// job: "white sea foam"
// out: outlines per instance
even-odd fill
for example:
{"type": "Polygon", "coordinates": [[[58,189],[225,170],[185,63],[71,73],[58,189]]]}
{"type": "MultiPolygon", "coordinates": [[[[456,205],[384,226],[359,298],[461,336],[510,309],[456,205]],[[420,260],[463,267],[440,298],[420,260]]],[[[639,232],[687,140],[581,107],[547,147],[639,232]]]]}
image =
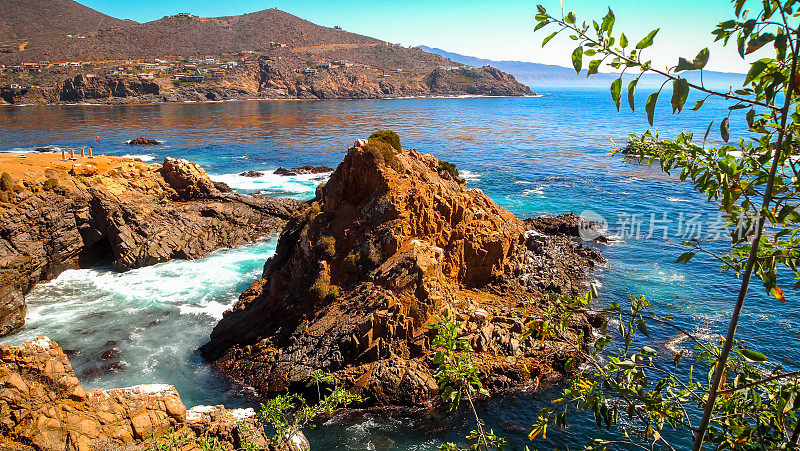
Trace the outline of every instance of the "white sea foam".
{"type": "Polygon", "coordinates": [[[243,192],[252,193],[258,192],[266,194],[272,194],[285,195],[291,197],[303,199],[313,197],[317,186],[327,181],[331,173],[311,174],[292,176],[275,175],[271,169],[265,171],[260,171],[263,175],[259,177],[247,177],[243,176],[238,173],[214,175],[210,175],[212,180],[225,183],[232,188],[243,192]]]}
{"type": "Polygon", "coordinates": [[[477,182],[481,181],[481,175],[478,173],[468,170],[460,170],[459,175],[467,181],[472,182],[477,182]]]}
{"type": "Polygon", "coordinates": [[[121,158],[139,159],[140,160],[144,162],[148,162],[152,161],[156,159],[156,156],[148,154],[126,154],[121,156],[121,158]]]}
{"type": "Polygon", "coordinates": [[[666,197],[666,200],[672,202],[680,202],[691,203],[694,201],[687,199],[683,199],[675,197],[666,197]]]}

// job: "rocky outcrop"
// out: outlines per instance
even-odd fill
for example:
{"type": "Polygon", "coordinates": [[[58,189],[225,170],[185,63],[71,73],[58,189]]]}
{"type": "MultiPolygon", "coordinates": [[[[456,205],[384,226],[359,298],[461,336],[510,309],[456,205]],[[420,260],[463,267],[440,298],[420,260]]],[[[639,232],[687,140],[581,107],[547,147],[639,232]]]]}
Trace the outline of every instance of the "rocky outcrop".
{"type": "MultiPolygon", "coordinates": [[[[56,276],[65,269],[87,266],[99,262],[108,262],[121,271],[175,259],[194,259],[218,248],[236,246],[279,231],[297,205],[296,201],[222,193],[199,166],[185,160],[166,158],[163,166],[118,160],[112,161],[108,169],[89,175],[71,175],[66,168],[57,169],[58,156],[51,156],[54,160],[41,176],[27,177],[16,182],[12,191],[0,191],[0,336],[10,333],[23,324],[25,312],[24,296],[36,283],[56,276]]],[[[95,158],[93,165],[97,167],[102,158],[95,158]]]]}
{"type": "Polygon", "coordinates": [[[292,176],[314,174],[333,172],[334,170],[333,168],[326,166],[319,166],[306,165],[298,167],[289,169],[280,167],[273,172],[277,175],[292,176]]]}
{"type": "Polygon", "coordinates": [[[162,143],[158,141],[153,139],[149,139],[141,137],[130,140],[127,144],[131,145],[141,146],[158,145],[162,143]]]}
{"type": "Polygon", "coordinates": [[[72,103],[93,100],[107,100],[159,95],[160,89],[159,85],[151,81],[100,76],[90,77],[83,75],[78,75],[51,86],[34,86],[21,90],[6,90],[0,93],[10,103],[36,104],[57,103],[72,103]]]}
{"type": "Polygon", "coordinates": [[[450,177],[443,179],[437,158],[411,150],[396,150],[387,144],[371,140],[352,147],[324,187],[318,189],[316,198],[294,214],[280,236],[275,255],[266,262],[263,277],[252,284],[213,330],[210,341],[200,351],[219,370],[256,388],[262,395],[287,390],[302,390],[311,372],[320,368],[334,373],[343,385],[359,392],[373,405],[423,405],[435,398],[437,388],[431,372],[430,323],[447,306],[463,323],[460,334],[476,349],[473,357],[489,389],[507,388],[560,375],[567,360],[577,356],[590,329],[590,318],[575,316],[559,341],[546,337],[522,338],[526,322],[539,318],[557,294],[574,295],[584,290],[585,271],[603,257],[565,235],[552,235],[530,228],[477,189],[468,189],[450,177]]]}
{"type": "MultiPolygon", "coordinates": [[[[140,444],[171,430],[193,437],[217,438],[231,450],[241,447],[243,434],[253,435],[256,429],[241,426],[255,415],[252,409],[228,410],[221,406],[198,406],[188,410],[173,386],[161,384],[139,385],[127,388],[86,391],[80,384],[63,350],[54,342],[45,337],[18,346],[0,345],[0,449],[93,451],[97,450],[120,449],[124,446],[140,444]]],[[[266,441],[262,434],[256,437],[266,446],[266,441]]]]}

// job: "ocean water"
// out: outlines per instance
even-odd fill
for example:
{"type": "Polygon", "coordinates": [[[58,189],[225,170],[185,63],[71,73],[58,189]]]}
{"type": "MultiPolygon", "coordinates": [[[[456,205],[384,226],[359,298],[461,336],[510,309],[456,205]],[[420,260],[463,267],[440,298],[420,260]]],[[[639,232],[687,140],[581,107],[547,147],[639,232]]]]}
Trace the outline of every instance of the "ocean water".
{"type": "MultiPolygon", "coordinates": [[[[364,101],[265,101],[126,106],[63,106],[0,108],[0,151],[27,151],[44,146],[98,148],[92,137],[100,136],[99,152],[157,162],[169,155],[199,161],[214,178],[242,191],[306,199],[325,176],[279,177],[270,173],[276,168],[307,164],[336,166],[352,142],[384,127],[398,131],[404,145],[455,162],[470,187],[481,188],[501,205],[521,217],[591,211],[606,219],[614,242],[599,248],[609,260],[592,274],[604,302],[624,302],[629,294],[648,296],[662,315],[673,314],[681,325],[711,342],[723,334],[735,294],[735,281],[711,259],[697,256],[689,266],[673,263],[683,250],[682,240],[698,236],[717,249],[725,249],[725,233],[720,227],[717,209],[689,186],[655,168],[637,165],[607,155],[609,148],[625,143],[629,132],[648,129],[644,112],[617,111],[606,88],[549,88],[530,98],[415,99],[364,101]],[[160,146],[136,148],[124,143],[138,136],[164,141],[160,146]],[[250,169],[267,175],[254,179],[237,175],[250,169]]],[[[253,405],[253,392],[216,374],[196,354],[223,311],[259,275],[264,261],[274,250],[275,238],[234,249],[218,251],[200,261],[174,261],[117,275],[105,267],[68,271],[54,280],[37,286],[28,296],[28,325],[19,333],[0,341],[14,344],[46,334],[73,352],[72,364],[86,388],[102,388],[152,382],[174,383],[187,405],[224,403],[231,406],[253,405]],[[118,355],[101,356],[113,347],[118,355]]],[[[372,411],[342,413],[307,432],[315,449],[431,449],[443,441],[460,441],[473,427],[469,414],[439,412],[372,411]]],[[[796,294],[788,291],[785,305],[767,295],[758,284],[752,286],[739,334],[751,347],[765,352],[787,368],[800,368],[800,308],[796,294]]],[[[581,421],[564,433],[549,433],[547,441],[528,442],[527,434],[539,408],[550,403],[557,388],[499,394],[478,405],[489,426],[510,440],[510,449],[567,447],[580,449],[587,438],[599,436],[592,422],[581,421]]],[[[727,113],[723,103],[709,100],[701,111],[672,115],[667,92],[663,92],[655,123],[662,136],[671,137],[680,131],[693,132],[700,142],[710,121],[715,121],[707,143],[719,146],[718,124],[727,113]]],[[[689,344],[671,331],[654,329],[654,339],[676,352],[689,344]]],[[[743,115],[731,115],[732,136],[743,136],[743,115]]],[[[640,92],[636,99],[642,107],[648,92],[640,92]]],[[[792,279],[786,275],[779,280],[786,286],[792,279]]]]}

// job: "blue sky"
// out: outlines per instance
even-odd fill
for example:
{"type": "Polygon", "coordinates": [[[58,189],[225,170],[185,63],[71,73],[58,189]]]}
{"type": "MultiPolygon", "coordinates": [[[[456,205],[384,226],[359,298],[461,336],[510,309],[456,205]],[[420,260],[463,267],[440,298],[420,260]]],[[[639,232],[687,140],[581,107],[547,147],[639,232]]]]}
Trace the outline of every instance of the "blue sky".
{"type": "MultiPolygon", "coordinates": [[[[301,0],[196,0],[191,2],[175,0],[78,0],[84,4],[114,17],[127,18],[142,22],[181,12],[188,12],[202,16],[234,15],[275,7],[327,27],[338,25],[350,31],[405,45],[426,45],[482,58],[528,61],[569,66],[574,42],[568,39],[554,39],[544,50],[540,46],[541,41],[548,33],[543,30],[535,34],[532,30],[536,1],[507,0],[503,1],[451,0],[414,1],[352,0],[325,1],[301,0]]],[[[565,10],[575,10],[581,19],[603,18],[609,5],[616,13],[616,29],[624,32],[634,43],[653,28],[662,28],[649,55],[659,67],[676,63],[679,56],[693,57],[702,47],[709,46],[712,51],[708,69],[739,72],[748,70],[733,47],[726,49],[712,43],[711,32],[717,22],[730,18],[732,11],[729,0],[624,0],[564,0],[565,10]]],[[[560,11],[560,0],[539,0],[549,10],[560,11]]]]}

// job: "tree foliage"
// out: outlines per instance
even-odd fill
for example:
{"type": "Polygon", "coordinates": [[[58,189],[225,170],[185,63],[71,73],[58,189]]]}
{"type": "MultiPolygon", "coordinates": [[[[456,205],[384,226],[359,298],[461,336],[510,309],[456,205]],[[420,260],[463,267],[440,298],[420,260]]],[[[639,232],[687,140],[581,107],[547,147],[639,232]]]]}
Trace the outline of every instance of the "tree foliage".
{"type": "MultiPolygon", "coordinates": [[[[607,330],[608,320],[601,329],[603,334],[588,357],[592,368],[571,380],[554,407],[542,410],[530,438],[545,436],[548,425],[567,427],[569,411],[584,411],[593,414],[598,428],[618,431],[618,440],[593,439],[586,448],[607,449],[621,443],[644,449],[658,448],[677,449],[673,441],[693,441],[695,451],[709,445],[721,449],[798,449],[800,392],[799,371],[787,371],[768,357],[737,340],[736,333],[753,275],[778,302],[786,302],[785,289],[800,290],[800,282],[788,287],[778,285],[790,277],[800,281],[800,247],[798,200],[800,152],[795,138],[800,127],[798,57],[800,53],[800,22],[796,1],[762,0],[754,10],[745,10],[745,0],[733,0],[733,18],[720,22],[712,32],[715,40],[736,45],[741,57],[758,52],[760,58],[751,63],[743,87],[725,92],[707,88],[701,78],[711,53],[706,47],[692,57],[680,58],[674,66],[659,70],[646,55],[660,29],[654,29],[634,44],[624,33],[614,33],[615,16],[611,8],[601,20],[579,22],[575,12],[553,15],[539,4],[536,16],[537,30],[554,25],[557,30],[544,37],[543,46],[560,33],[568,34],[578,45],[572,53],[572,64],[579,73],[588,59],[587,76],[598,72],[603,63],[620,73],[609,89],[615,106],[620,109],[623,85],[627,85],[628,106],[635,111],[635,91],[641,75],[648,72],[664,76],[664,83],[645,100],[647,121],[653,126],[657,103],[667,83],[672,85],[670,103],[674,114],[682,112],[692,90],[704,96],[690,109],[697,110],[712,96],[728,103],[728,114],[718,120],[719,135],[726,144],[716,149],[705,146],[713,124],[709,124],[703,143],[695,143],[691,134],[680,133],[674,140],[657,140],[655,131],[632,136],[635,144],[626,149],[627,156],[638,163],[659,164],[664,171],[688,182],[718,205],[731,229],[730,249],[719,254],[698,239],[685,243],[689,249],[677,258],[678,263],[689,263],[698,252],[711,255],[736,278],[737,292],[726,335],[717,343],[704,342],[676,325],[673,318],[656,316],[645,296],[631,296],[628,308],[614,302],[603,311],[618,324],[616,335],[607,330]],[[691,364],[683,361],[686,351],[671,356],[649,344],[649,323],[673,329],[695,343],[691,364]],[[748,134],[732,142],[730,129],[731,111],[744,110],[748,134]],[[684,71],[700,71],[700,83],[694,83],[681,76],[684,71]],[[623,344],[612,351],[608,345],[615,339],[623,344]]],[[[582,307],[563,303],[565,311],[582,307]]]]}

